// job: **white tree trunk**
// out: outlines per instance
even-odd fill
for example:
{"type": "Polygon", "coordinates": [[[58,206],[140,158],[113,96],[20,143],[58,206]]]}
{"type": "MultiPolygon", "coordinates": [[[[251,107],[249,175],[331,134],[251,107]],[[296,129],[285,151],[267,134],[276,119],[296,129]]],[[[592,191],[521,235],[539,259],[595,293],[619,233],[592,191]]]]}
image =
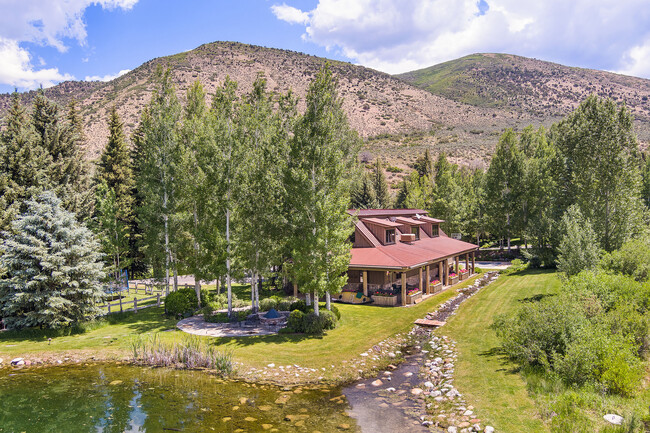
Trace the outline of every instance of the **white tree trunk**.
{"type": "Polygon", "coordinates": [[[328,290],[325,295],[326,303],[326,309],[329,311],[331,311],[331,296],[328,290]]]}
{"type": "Polygon", "coordinates": [[[311,297],[309,293],[306,293],[305,296],[305,301],[307,306],[311,306],[311,297]]]}
{"type": "Polygon", "coordinates": [[[226,211],[226,235],[227,249],[226,266],[227,272],[226,276],[227,284],[227,291],[228,311],[228,315],[231,319],[232,315],[232,295],[230,265],[231,267],[230,258],[230,211],[228,208],[226,211]]]}
{"type": "Polygon", "coordinates": [[[316,291],[313,292],[314,300],[314,312],[318,317],[319,315],[319,299],[318,295],[316,291]]]}

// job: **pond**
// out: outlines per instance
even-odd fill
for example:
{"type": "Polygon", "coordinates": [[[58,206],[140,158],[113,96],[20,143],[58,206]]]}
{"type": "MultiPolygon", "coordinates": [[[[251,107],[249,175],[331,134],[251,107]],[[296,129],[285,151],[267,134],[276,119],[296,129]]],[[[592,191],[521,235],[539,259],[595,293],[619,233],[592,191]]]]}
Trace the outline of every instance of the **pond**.
{"type": "Polygon", "coordinates": [[[99,364],[84,366],[36,368],[16,370],[0,369],[0,432],[68,432],[230,432],[326,432],[358,431],[357,423],[345,413],[350,408],[340,389],[323,386],[288,388],[221,380],[204,372],[185,371],[120,365],[99,364]]]}

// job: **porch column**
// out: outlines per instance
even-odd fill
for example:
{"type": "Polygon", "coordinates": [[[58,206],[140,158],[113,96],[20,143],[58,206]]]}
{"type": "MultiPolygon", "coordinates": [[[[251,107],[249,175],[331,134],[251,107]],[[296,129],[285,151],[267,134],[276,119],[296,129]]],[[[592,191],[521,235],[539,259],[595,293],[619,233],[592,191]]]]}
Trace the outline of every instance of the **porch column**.
{"type": "Polygon", "coordinates": [[[455,273],[458,274],[459,272],[459,258],[458,254],[455,258],[455,273]]]}
{"type": "Polygon", "coordinates": [[[293,285],[293,295],[296,299],[298,296],[298,287],[297,283],[294,282],[293,285]]]}
{"type": "Polygon", "coordinates": [[[443,268],[443,261],[439,261],[441,262],[438,262],[438,279],[444,286],[445,284],[445,282],[443,268]]]}
{"type": "Polygon", "coordinates": [[[364,296],[368,296],[368,286],[367,281],[368,273],[365,269],[363,272],[363,294],[364,296]]]}
{"type": "Polygon", "coordinates": [[[475,252],[472,252],[472,274],[476,273],[475,272],[475,252]]]}
{"type": "Polygon", "coordinates": [[[424,292],[425,294],[424,290],[423,279],[423,270],[421,266],[419,269],[419,287],[423,294],[424,292]]]}
{"type": "Polygon", "coordinates": [[[422,293],[430,294],[430,280],[431,282],[430,275],[430,266],[431,265],[427,264],[426,269],[426,292],[424,292],[422,293]]]}
{"type": "Polygon", "coordinates": [[[469,253],[466,253],[465,256],[465,269],[469,272],[470,269],[469,264],[469,253]]]}
{"type": "Polygon", "coordinates": [[[445,259],[444,266],[444,275],[443,284],[446,286],[450,285],[449,284],[449,259],[445,259]]]}
{"type": "Polygon", "coordinates": [[[404,306],[406,305],[406,271],[403,271],[401,275],[401,305],[404,306]]]}

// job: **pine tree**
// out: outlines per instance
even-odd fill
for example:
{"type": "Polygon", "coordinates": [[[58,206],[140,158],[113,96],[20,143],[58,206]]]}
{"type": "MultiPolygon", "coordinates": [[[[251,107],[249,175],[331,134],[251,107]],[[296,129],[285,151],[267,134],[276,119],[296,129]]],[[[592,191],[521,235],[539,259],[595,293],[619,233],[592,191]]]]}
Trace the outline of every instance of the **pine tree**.
{"type": "Polygon", "coordinates": [[[75,213],[81,222],[92,215],[93,193],[90,183],[88,166],[85,160],[82,146],[84,141],[82,124],[75,103],[71,102],[67,116],[62,116],[57,105],[47,99],[41,91],[35,98],[32,113],[32,123],[36,133],[35,145],[39,148],[38,152],[45,153],[47,161],[47,177],[44,183],[43,187],[54,191],[61,200],[65,209],[75,213]]]}
{"type": "Polygon", "coordinates": [[[562,217],[562,226],[563,236],[560,244],[558,248],[558,254],[557,265],[559,270],[569,276],[575,275],[584,270],[595,269],[599,261],[598,245],[595,233],[589,220],[583,217],[578,206],[572,205],[562,217]]]}
{"type": "Polygon", "coordinates": [[[13,223],[13,233],[9,234],[3,244],[4,253],[0,258],[0,267],[6,270],[7,277],[0,280],[0,312],[8,328],[42,327],[57,328],[98,316],[101,312],[94,304],[104,296],[99,282],[104,276],[100,259],[99,248],[90,231],[76,221],[75,215],[62,209],[61,202],[52,192],[45,192],[27,203],[27,211],[16,218],[13,223]]]}
{"type": "Polygon", "coordinates": [[[642,167],[642,173],[641,196],[646,207],[646,208],[650,209],[650,153],[646,152],[644,156],[644,163],[642,167]]]}
{"type": "Polygon", "coordinates": [[[378,205],[379,209],[380,208],[386,209],[391,207],[391,199],[388,185],[384,171],[382,161],[378,157],[373,167],[373,175],[372,179],[378,205]]]}
{"type": "Polygon", "coordinates": [[[367,173],[363,173],[359,182],[352,191],[351,196],[351,208],[356,209],[371,209],[379,207],[375,191],[372,181],[367,173]]]}
{"type": "Polygon", "coordinates": [[[119,117],[115,105],[109,112],[108,124],[109,128],[108,141],[102,153],[97,174],[97,182],[100,186],[97,191],[97,213],[99,214],[100,228],[109,229],[109,233],[104,231],[103,245],[110,245],[110,254],[105,250],[107,257],[116,273],[128,267],[139,255],[130,239],[134,236],[135,202],[134,194],[135,180],[131,164],[130,152],[127,146],[123,129],[123,124],[119,117]],[[119,263],[119,268],[114,267],[119,263]]]}
{"type": "Polygon", "coordinates": [[[328,64],[317,75],[310,85],[306,100],[306,110],[298,122],[291,144],[286,178],[289,219],[293,233],[291,274],[302,292],[314,294],[314,311],[318,315],[318,300],[324,293],[329,306],[329,293],[338,293],[347,280],[345,273],[349,264],[350,251],[348,239],[353,229],[351,217],[346,213],[350,180],[348,176],[357,160],[358,138],[349,125],[336,90],[336,83],[328,64]]]}
{"type": "Polygon", "coordinates": [[[47,174],[46,168],[48,163],[47,155],[38,146],[34,146],[35,136],[30,120],[24,108],[21,104],[18,93],[13,93],[11,103],[5,119],[6,127],[0,137],[0,232],[10,230],[12,220],[19,214],[25,211],[25,202],[39,191],[46,182],[47,174]]]}

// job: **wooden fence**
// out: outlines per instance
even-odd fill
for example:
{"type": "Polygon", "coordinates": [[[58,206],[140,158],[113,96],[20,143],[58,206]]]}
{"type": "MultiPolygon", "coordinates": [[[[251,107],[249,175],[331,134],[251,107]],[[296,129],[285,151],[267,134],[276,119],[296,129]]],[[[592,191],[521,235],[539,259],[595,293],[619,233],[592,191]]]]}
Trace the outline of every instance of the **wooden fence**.
{"type": "MultiPolygon", "coordinates": [[[[118,293],[119,297],[118,302],[113,303],[109,302],[102,305],[98,305],[99,308],[107,308],[107,314],[126,311],[132,311],[136,314],[138,310],[154,306],[160,307],[164,302],[164,296],[165,284],[155,283],[157,284],[140,283],[134,282],[136,283],[129,283],[129,287],[118,293]],[[121,298],[125,291],[128,296],[132,291],[136,296],[133,300],[125,301],[121,298]],[[152,296],[139,299],[137,297],[138,292],[142,292],[145,295],[152,295],[152,296]],[[139,305],[137,304],[155,299],[157,303],[153,303],[146,305],[139,305]],[[125,308],[131,305],[133,306],[130,308],[125,308]]],[[[183,287],[179,284],[177,288],[187,288],[194,287],[184,283],[183,287]]],[[[174,292],[173,285],[170,285],[170,292],[174,292]]]]}

